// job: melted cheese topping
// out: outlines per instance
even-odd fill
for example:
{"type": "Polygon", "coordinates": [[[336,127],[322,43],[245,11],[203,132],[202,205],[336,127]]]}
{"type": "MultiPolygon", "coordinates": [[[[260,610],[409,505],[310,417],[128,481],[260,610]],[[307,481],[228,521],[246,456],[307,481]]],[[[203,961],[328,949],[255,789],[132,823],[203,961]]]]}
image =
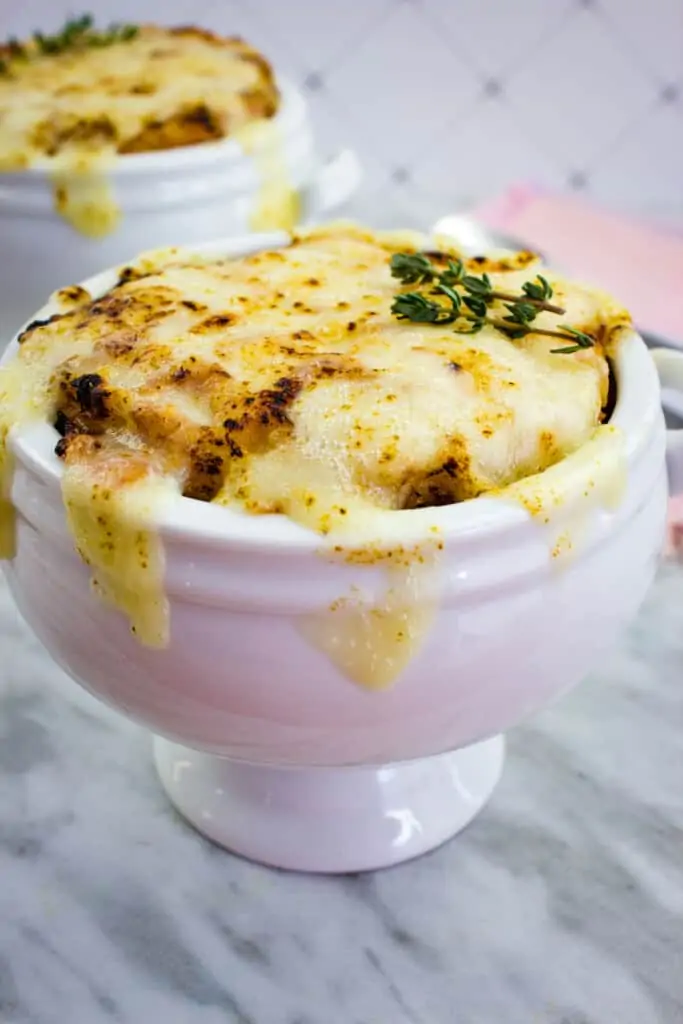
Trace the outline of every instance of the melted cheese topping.
{"type": "Polygon", "coordinates": [[[281,146],[270,120],[278,108],[279,98],[270,67],[261,55],[239,39],[220,37],[196,28],[168,28],[144,25],[135,38],[100,48],[77,47],[55,55],[40,55],[32,42],[25,44],[30,59],[13,59],[9,51],[0,50],[7,72],[0,76],[0,170],[10,171],[37,165],[51,170],[54,179],[55,207],[79,232],[98,238],[115,230],[119,214],[106,173],[117,155],[175,148],[233,136],[239,140],[251,126],[259,125],[262,131],[250,143],[263,180],[254,219],[262,229],[289,228],[295,223],[296,199],[282,167],[281,146]]]}
{"type": "Polygon", "coordinates": [[[301,199],[299,194],[291,185],[284,157],[284,148],[277,125],[269,121],[259,121],[247,126],[239,132],[239,142],[245,152],[254,159],[260,180],[260,184],[249,219],[249,228],[254,232],[266,232],[278,230],[291,231],[299,221],[301,213],[301,199]]]}
{"type": "MultiPolygon", "coordinates": [[[[103,592],[123,609],[146,642],[163,642],[166,630],[160,552],[153,530],[156,504],[171,491],[256,514],[281,513],[335,541],[331,551],[358,563],[387,559],[358,538],[382,535],[380,521],[387,511],[462,501],[486,493],[515,498],[535,512],[552,506],[557,483],[549,468],[582,449],[593,453],[609,393],[608,354],[631,320],[609,297],[546,272],[565,317],[542,313],[536,323],[553,330],[563,321],[598,338],[595,347],[568,355],[552,354],[558,339],[535,334],[513,341],[491,325],[475,335],[457,334],[450,325],[424,325],[397,320],[389,309],[400,284],[390,274],[391,253],[422,248],[424,239],[411,235],[375,234],[347,225],[335,225],[298,236],[288,247],[232,260],[206,261],[174,251],[149,255],[122,271],[118,285],[96,300],[77,290],[66,290],[66,312],[25,330],[17,360],[5,370],[2,431],[37,414],[49,417],[63,435],[56,449],[65,462],[64,495],[76,543],[103,592]]],[[[386,598],[371,607],[351,595],[340,602],[330,622],[315,624],[319,646],[350,676],[365,685],[386,686],[418,647],[431,617],[433,587],[404,554],[388,563],[386,598]]],[[[541,269],[530,253],[467,261],[469,271],[488,273],[497,291],[516,292],[541,269]]],[[[0,495],[9,496],[6,463],[0,495]]]]}
{"type": "Polygon", "coordinates": [[[353,587],[348,595],[337,600],[322,613],[305,618],[302,627],[303,635],[335,664],[344,675],[365,688],[376,690],[385,689],[395,681],[422,647],[434,619],[442,586],[438,555],[444,545],[431,538],[408,551],[402,546],[379,552],[370,546],[347,550],[338,545],[335,550],[346,561],[363,564],[378,564],[385,571],[385,591],[379,600],[369,600],[358,587],[353,587]]]}
{"type": "Polygon", "coordinates": [[[0,77],[0,168],[19,169],[67,153],[117,152],[126,153],[174,148],[229,136],[257,119],[272,117],[278,106],[278,96],[269,65],[261,55],[239,39],[222,38],[195,28],[168,28],[150,25],[142,27],[135,38],[100,48],[75,48],[52,56],[32,52],[28,60],[7,60],[8,72],[0,77]]]}
{"type": "Polygon", "coordinates": [[[132,480],[122,489],[111,488],[112,465],[108,465],[100,481],[95,466],[76,462],[65,468],[62,489],[68,523],[83,561],[93,569],[92,584],[101,598],[124,612],[130,619],[133,632],[148,646],[164,646],[168,641],[168,604],[160,582],[163,578],[164,561],[160,539],[155,531],[149,527],[173,483],[145,474],[132,480]]]}
{"type": "Polygon", "coordinates": [[[80,233],[92,238],[101,238],[115,230],[121,218],[121,212],[115,200],[113,190],[106,171],[110,163],[107,159],[93,157],[88,161],[79,161],[79,165],[69,166],[68,161],[65,169],[52,173],[55,210],[80,233]]]}

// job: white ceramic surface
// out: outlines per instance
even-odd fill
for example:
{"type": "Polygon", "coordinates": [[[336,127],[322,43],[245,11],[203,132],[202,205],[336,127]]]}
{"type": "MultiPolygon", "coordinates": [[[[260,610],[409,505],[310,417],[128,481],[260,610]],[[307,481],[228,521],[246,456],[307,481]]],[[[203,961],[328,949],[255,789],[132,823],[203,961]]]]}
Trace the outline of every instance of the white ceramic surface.
{"type": "MultiPolygon", "coordinates": [[[[81,235],[54,210],[53,184],[47,171],[38,167],[15,173],[0,173],[0,337],[7,340],[50,293],[101,269],[125,262],[143,250],[171,245],[199,243],[209,237],[245,234],[262,186],[263,171],[234,139],[165,151],[121,156],[106,174],[122,216],[114,232],[98,240],[81,235]]],[[[323,218],[343,204],[358,187],[362,170],[353,152],[344,149],[325,163],[316,151],[304,96],[288,83],[280,81],[282,104],[274,120],[282,149],[282,161],[291,187],[301,192],[303,223],[323,218]]]]}
{"type": "MultiPolygon", "coordinates": [[[[90,691],[173,743],[157,743],[157,763],[170,797],[200,830],[242,853],[282,867],[340,871],[391,864],[437,845],[465,824],[487,798],[500,768],[499,743],[478,747],[466,759],[438,757],[494,737],[583,678],[638,608],[652,579],[664,537],[666,511],[665,432],[654,360],[636,334],[622,344],[616,363],[618,398],[612,421],[623,433],[627,466],[625,492],[613,511],[585,501],[563,462],[568,497],[553,516],[552,529],[533,519],[520,505],[484,498],[449,507],[386,513],[377,529],[379,545],[414,544],[438,529],[445,544],[433,595],[439,604],[425,644],[390,691],[371,693],[353,684],[307,639],[304,623],[356,586],[371,599],[384,593],[381,569],[340,563],[324,557],[321,539],[280,516],[250,517],[179,497],[166,508],[161,523],[172,625],[170,647],[159,652],[138,646],[122,616],[96,599],[66,529],[59,486],[60,464],[52,452],[57,434],[43,423],[12,437],[17,463],[12,497],[18,511],[18,552],[5,571],[24,616],[58,663],[90,691]],[[558,565],[550,556],[554,536],[581,523],[571,558],[558,565]],[[397,812],[421,824],[411,841],[397,842],[397,812]],[[454,772],[462,772],[463,786],[453,784],[454,772]]],[[[233,254],[283,240],[275,236],[216,243],[205,249],[233,254]]],[[[114,271],[83,283],[95,295],[115,282],[114,271]]],[[[672,480],[680,471],[681,448],[670,443],[672,480]]]]}

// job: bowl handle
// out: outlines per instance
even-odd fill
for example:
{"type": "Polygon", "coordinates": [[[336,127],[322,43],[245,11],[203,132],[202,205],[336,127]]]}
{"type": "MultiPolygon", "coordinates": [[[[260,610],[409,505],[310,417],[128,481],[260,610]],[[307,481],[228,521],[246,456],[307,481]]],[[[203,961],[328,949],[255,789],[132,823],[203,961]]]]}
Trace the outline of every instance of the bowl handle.
{"type": "Polygon", "coordinates": [[[312,184],[307,191],[307,204],[312,215],[317,217],[343,204],[357,188],[362,178],[362,168],[359,160],[354,151],[347,149],[340,152],[323,166],[312,184]]]}
{"type": "MultiPolygon", "coordinates": [[[[655,348],[650,350],[657,370],[662,388],[672,393],[671,410],[683,416],[683,353],[669,348],[655,348]]],[[[679,494],[683,492],[683,429],[667,429],[667,464],[670,494],[679,494]]],[[[665,395],[663,405],[669,407],[665,395]]]]}

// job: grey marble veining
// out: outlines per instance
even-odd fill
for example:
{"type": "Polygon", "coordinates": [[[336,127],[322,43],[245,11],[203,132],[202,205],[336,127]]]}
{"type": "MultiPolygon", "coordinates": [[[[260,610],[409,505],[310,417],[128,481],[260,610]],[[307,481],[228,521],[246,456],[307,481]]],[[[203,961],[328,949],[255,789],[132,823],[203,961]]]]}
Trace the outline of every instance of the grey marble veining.
{"type": "Polygon", "coordinates": [[[681,1024],[683,1020],[683,569],[665,565],[637,622],[611,658],[571,695],[511,735],[505,777],[489,808],[460,838],[417,862],[372,876],[316,879],[273,872],[236,859],[202,840],[171,810],[157,785],[144,732],[86,698],[56,669],[20,621],[3,586],[0,590],[0,1015],[1,1024],[529,1024],[681,1024]]]}

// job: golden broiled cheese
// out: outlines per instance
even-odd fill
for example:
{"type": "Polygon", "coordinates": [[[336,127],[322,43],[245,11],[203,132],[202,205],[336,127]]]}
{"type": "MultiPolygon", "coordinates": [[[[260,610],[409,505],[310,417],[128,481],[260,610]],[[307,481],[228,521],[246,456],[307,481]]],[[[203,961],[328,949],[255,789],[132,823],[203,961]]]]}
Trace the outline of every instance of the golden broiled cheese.
{"type": "Polygon", "coordinates": [[[25,44],[29,59],[5,60],[6,70],[0,77],[0,168],[18,169],[69,153],[114,152],[125,153],[174,148],[229,136],[256,119],[269,118],[277,111],[278,94],[269,65],[263,57],[240,39],[220,37],[204,30],[143,25],[134,38],[101,47],[78,47],[55,54],[39,54],[31,42],[25,44]]]}
{"type": "Polygon", "coordinates": [[[289,186],[281,157],[281,146],[271,119],[279,107],[279,96],[270,66],[262,55],[238,38],[224,38],[193,27],[171,28],[142,25],[134,37],[103,46],[76,45],[54,54],[41,53],[33,40],[23,44],[21,57],[0,46],[0,170],[11,171],[36,166],[48,169],[54,178],[55,208],[80,232],[99,238],[115,229],[119,214],[106,175],[119,155],[171,149],[230,137],[241,138],[252,125],[260,129],[252,147],[264,181],[253,220],[269,228],[291,228],[296,220],[296,195],[289,186]]]}
{"type": "MultiPolygon", "coordinates": [[[[425,240],[409,234],[377,234],[347,225],[335,225],[298,236],[286,247],[241,258],[205,261],[173,251],[145,257],[122,271],[118,285],[96,300],[77,295],[64,314],[26,330],[16,362],[8,370],[8,424],[26,416],[18,393],[43,396],[41,410],[63,435],[56,448],[66,464],[65,485],[76,542],[109,594],[141,626],[134,594],[144,588],[144,563],[160,560],[147,532],[154,518],[139,511],[142,500],[125,497],[171,487],[189,497],[259,514],[280,513],[345,545],[370,532],[377,515],[418,507],[457,502],[509,487],[552,466],[591,441],[604,417],[609,385],[608,354],[630,321],[627,313],[604,295],[544,271],[565,314],[540,313],[536,325],[554,330],[563,322],[593,335],[596,345],[572,354],[554,354],[558,339],[532,334],[514,341],[491,325],[474,335],[458,333],[451,326],[399,321],[391,312],[392,300],[401,287],[389,272],[392,252],[418,250],[425,240]],[[104,515],[102,492],[119,495],[104,515]],[[121,543],[126,551],[117,557],[108,545],[121,543]]],[[[469,272],[487,272],[497,291],[517,293],[540,269],[532,254],[520,253],[501,258],[467,261],[469,272]]],[[[410,632],[394,579],[384,617],[364,621],[364,637],[389,629],[405,640],[410,632]]],[[[386,683],[387,665],[373,674],[386,683]]],[[[157,626],[147,624],[143,631],[148,639],[157,626]]],[[[347,671],[353,659],[342,650],[347,671]]]]}

